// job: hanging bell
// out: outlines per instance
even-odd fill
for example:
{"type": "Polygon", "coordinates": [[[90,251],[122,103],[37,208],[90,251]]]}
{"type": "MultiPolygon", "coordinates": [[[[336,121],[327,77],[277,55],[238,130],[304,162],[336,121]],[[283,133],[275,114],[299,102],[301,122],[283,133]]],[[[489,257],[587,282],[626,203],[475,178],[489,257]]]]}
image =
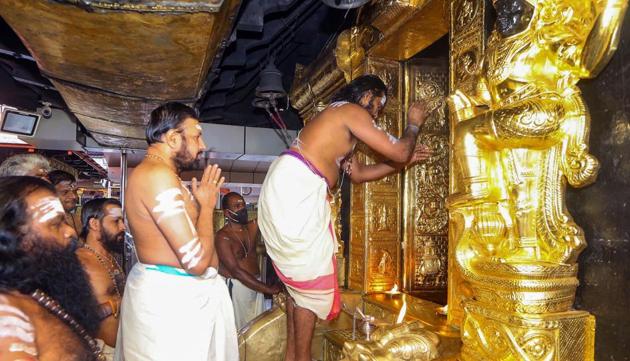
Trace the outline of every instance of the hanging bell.
{"type": "Polygon", "coordinates": [[[271,99],[275,99],[287,96],[287,94],[282,85],[282,74],[275,66],[273,57],[271,57],[267,65],[260,73],[260,81],[255,93],[257,98],[271,99]]]}
{"type": "Polygon", "coordinates": [[[350,9],[360,7],[370,1],[368,0],[322,0],[325,4],[331,7],[339,9],[350,9]]]}

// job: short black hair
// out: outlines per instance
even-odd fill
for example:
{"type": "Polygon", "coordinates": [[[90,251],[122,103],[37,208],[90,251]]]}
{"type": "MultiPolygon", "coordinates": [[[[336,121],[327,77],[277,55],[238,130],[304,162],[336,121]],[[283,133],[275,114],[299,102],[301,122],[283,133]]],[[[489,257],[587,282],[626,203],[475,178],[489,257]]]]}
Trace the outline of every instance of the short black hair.
{"type": "Polygon", "coordinates": [[[67,172],[60,170],[55,170],[48,173],[48,178],[53,185],[56,185],[62,182],[67,181],[72,183],[76,183],[76,178],[71,174],[67,172]]]}
{"type": "Polygon", "coordinates": [[[27,264],[27,256],[21,245],[22,240],[25,235],[25,227],[28,223],[29,215],[26,202],[26,197],[39,189],[45,189],[55,195],[55,191],[51,184],[37,177],[23,176],[0,177],[0,290],[15,288],[21,290],[29,284],[30,280],[24,278],[24,271],[27,264]]]}
{"type": "Polygon", "coordinates": [[[236,197],[243,198],[242,195],[236,192],[230,192],[226,194],[225,194],[222,199],[222,209],[228,209],[228,205],[229,199],[236,197]]]}
{"type": "Polygon", "coordinates": [[[367,91],[376,96],[380,96],[387,95],[387,88],[383,81],[378,76],[369,74],[358,77],[342,88],[333,96],[331,100],[332,102],[345,101],[356,104],[359,104],[361,99],[367,91]]]}
{"type": "Polygon", "coordinates": [[[88,201],[84,204],[81,211],[81,215],[82,227],[80,237],[85,240],[89,232],[89,223],[90,219],[94,218],[101,219],[104,215],[104,211],[106,206],[110,205],[114,205],[122,207],[121,203],[117,199],[111,198],[99,198],[88,201]]]}
{"type": "Polygon", "coordinates": [[[172,129],[175,129],[188,118],[198,119],[198,113],[192,108],[184,104],[176,102],[169,102],[158,107],[151,112],[149,121],[145,132],[146,140],[149,145],[161,142],[162,135],[172,129]]]}

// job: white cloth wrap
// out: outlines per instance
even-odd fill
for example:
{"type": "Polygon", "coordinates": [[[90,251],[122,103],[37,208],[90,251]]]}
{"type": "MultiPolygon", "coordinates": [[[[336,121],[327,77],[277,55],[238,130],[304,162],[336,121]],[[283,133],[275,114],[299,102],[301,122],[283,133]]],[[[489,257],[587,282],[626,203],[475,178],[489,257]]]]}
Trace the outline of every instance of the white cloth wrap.
{"type": "MultiPolygon", "coordinates": [[[[214,268],[209,268],[203,277],[169,274],[154,270],[155,266],[138,263],[133,267],[127,279],[121,309],[121,318],[118,333],[115,360],[120,361],[239,361],[237,340],[232,303],[226,285],[214,268]]],[[[182,269],[173,269],[183,273],[182,269]]]]}

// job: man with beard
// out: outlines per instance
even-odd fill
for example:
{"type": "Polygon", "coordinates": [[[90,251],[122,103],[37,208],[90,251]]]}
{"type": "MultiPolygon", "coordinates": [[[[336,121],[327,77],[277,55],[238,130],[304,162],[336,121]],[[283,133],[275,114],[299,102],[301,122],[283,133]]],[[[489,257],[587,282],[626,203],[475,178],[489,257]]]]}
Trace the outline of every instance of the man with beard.
{"type": "Polygon", "coordinates": [[[226,278],[234,306],[234,312],[237,329],[241,329],[247,323],[264,311],[264,293],[273,294],[280,292],[279,285],[268,286],[259,280],[260,273],[256,249],[257,240],[261,237],[255,221],[249,221],[245,201],[241,195],[235,192],[231,192],[223,196],[222,206],[227,222],[225,226],[216,233],[216,247],[221,266],[219,268],[221,275],[226,278]]]}
{"type": "Polygon", "coordinates": [[[59,170],[55,170],[48,173],[48,178],[53,185],[64,208],[65,212],[66,222],[75,229],[76,235],[80,233],[82,228],[81,221],[78,214],[76,213],[78,197],[76,179],[72,174],[59,170]]]}
{"type": "Polygon", "coordinates": [[[340,169],[342,182],[346,174],[355,183],[377,180],[397,171],[409,163],[428,158],[431,154],[426,146],[416,144],[416,138],[428,114],[423,103],[413,103],[408,110],[408,124],[400,139],[385,132],[375,122],[386,103],[387,89],[382,80],[372,74],[355,79],[333,96],[332,103],[305,126],[290,148],[274,161],[268,172],[260,193],[258,219],[260,230],[276,272],[287,288],[290,296],[287,302],[287,348],[285,360],[311,360],[311,342],[316,318],[331,319],[336,317],[341,308],[340,297],[337,282],[335,253],[336,241],[331,220],[330,200],[332,196],[331,191],[338,183],[340,169]],[[354,146],[360,141],[390,161],[369,165],[360,164],[353,154],[354,146]]]}
{"type": "Polygon", "coordinates": [[[102,340],[109,347],[104,347],[104,353],[109,359],[113,359],[113,351],[116,344],[116,340],[120,305],[124,288],[124,272],[114,256],[122,252],[124,239],[125,227],[121,205],[118,200],[110,198],[99,198],[87,202],[82,208],[82,220],[83,226],[80,238],[84,243],[76,252],[85,270],[89,276],[93,291],[99,304],[99,314],[101,321],[96,337],[102,340]]]}
{"type": "Polygon", "coordinates": [[[207,167],[200,180],[192,178],[192,193],[182,182],[178,176],[182,170],[190,168],[205,148],[201,128],[195,111],[186,105],[178,103],[168,103],[155,109],[151,114],[146,132],[148,147],[146,158],[131,172],[126,193],[126,215],[135,243],[139,261],[129,273],[123,298],[121,319],[116,348],[116,360],[134,361],[141,360],[238,361],[238,350],[232,305],[226,285],[218,275],[218,259],[214,246],[213,213],[219,190],[224,180],[220,175],[221,171],[216,165],[207,167]]]}
{"type": "Polygon", "coordinates": [[[0,178],[0,360],[66,360],[70,361],[101,360],[100,350],[92,336],[98,328],[97,303],[93,295],[86,275],[74,252],[76,247],[76,233],[64,220],[64,210],[51,185],[39,178],[10,176],[0,178]]]}

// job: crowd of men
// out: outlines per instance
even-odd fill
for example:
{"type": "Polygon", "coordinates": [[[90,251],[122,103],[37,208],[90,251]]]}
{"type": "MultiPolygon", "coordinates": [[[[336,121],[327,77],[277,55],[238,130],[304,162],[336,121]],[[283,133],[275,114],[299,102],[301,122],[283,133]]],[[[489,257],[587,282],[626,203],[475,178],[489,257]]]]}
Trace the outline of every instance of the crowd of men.
{"type": "Polygon", "coordinates": [[[11,156],[0,165],[0,360],[201,360],[238,361],[237,331],[264,311],[264,295],[287,291],[287,342],[285,361],[311,360],[311,342],[316,319],[333,319],[341,310],[334,257],[335,242],[329,203],[332,192],[345,177],[356,183],[379,179],[432,154],[424,145],[415,145],[418,133],[427,116],[423,103],[413,103],[408,112],[408,125],[399,139],[382,130],[375,121],[386,104],[387,88],[377,76],[366,76],[356,79],[334,96],[332,103],[305,126],[292,146],[274,161],[263,184],[259,202],[258,220],[249,220],[246,202],[238,192],[224,195],[221,203],[226,222],[222,229],[215,231],[213,214],[224,179],[218,166],[208,166],[187,188],[178,175],[192,167],[205,148],[197,112],[181,103],[167,103],[152,111],[146,130],[147,155],[131,174],[127,184],[124,215],[120,201],[110,198],[93,199],[83,205],[79,217],[76,179],[68,173],[51,169],[47,159],[37,154],[11,156]],[[284,287],[262,281],[256,249],[262,242],[284,287]],[[118,261],[124,242],[127,223],[139,258],[126,276],[118,261]],[[389,160],[371,165],[360,164],[353,153],[356,143],[360,141],[389,160]]]}

